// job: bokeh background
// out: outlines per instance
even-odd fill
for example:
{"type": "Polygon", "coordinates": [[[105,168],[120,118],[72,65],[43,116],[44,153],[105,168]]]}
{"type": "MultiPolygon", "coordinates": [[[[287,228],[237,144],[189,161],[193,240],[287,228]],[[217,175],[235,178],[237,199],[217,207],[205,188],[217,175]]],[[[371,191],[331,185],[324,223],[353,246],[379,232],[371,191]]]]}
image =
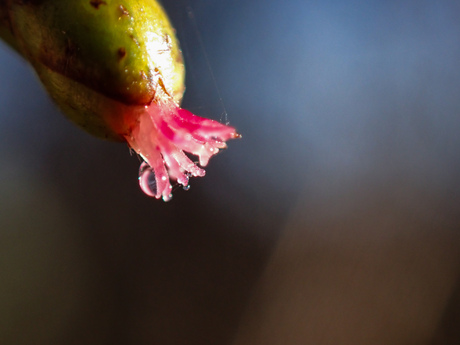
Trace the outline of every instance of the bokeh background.
{"type": "Polygon", "coordinates": [[[169,204],[143,196],[137,185],[138,158],[131,156],[126,145],[105,142],[88,135],[68,122],[50,101],[30,67],[3,43],[0,51],[0,344],[160,344],[164,345],[259,344],[460,344],[460,3],[456,1],[359,1],[163,0],[181,40],[187,64],[187,90],[183,106],[199,114],[219,120],[229,120],[243,135],[243,139],[229,143],[229,149],[211,160],[205,179],[193,179],[190,192],[178,190],[169,204]]]}

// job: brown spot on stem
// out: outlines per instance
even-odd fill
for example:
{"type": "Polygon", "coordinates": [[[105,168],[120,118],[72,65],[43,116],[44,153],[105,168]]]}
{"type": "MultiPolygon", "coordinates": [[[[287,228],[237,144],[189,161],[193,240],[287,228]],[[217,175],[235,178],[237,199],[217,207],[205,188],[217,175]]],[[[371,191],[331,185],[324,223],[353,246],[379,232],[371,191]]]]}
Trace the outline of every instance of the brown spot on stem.
{"type": "Polygon", "coordinates": [[[106,1],[102,0],[91,0],[90,3],[90,5],[94,7],[96,9],[100,9],[98,8],[102,5],[107,5],[106,1]]]}
{"type": "Polygon", "coordinates": [[[162,78],[160,76],[158,79],[158,84],[164,93],[171,98],[171,96],[167,90],[162,78]]]}
{"type": "Polygon", "coordinates": [[[118,54],[118,56],[120,60],[124,58],[125,57],[127,53],[125,48],[124,47],[120,47],[122,48],[119,48],[117,52],[118,54]]]}

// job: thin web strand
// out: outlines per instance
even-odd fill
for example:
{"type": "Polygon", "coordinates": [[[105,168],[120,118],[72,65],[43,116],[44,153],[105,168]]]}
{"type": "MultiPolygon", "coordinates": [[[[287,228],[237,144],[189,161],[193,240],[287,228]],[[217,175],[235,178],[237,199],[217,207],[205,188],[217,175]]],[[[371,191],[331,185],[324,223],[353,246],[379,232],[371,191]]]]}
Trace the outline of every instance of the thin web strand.
{"type": "Polygon", "coordinates": [[[189,3],[186,8],[187,12],[187,15],[191,22],[194,33],[196,36],[207,67],[211,76],[214,87],[218,96],[220,105],[223,110],[220,121],[227,125],[229,124],[228,115],[223,99],[222,95],[220,90],[214,73],[206,50],[202,37],[197,24],[193,9],[189,3]]]}

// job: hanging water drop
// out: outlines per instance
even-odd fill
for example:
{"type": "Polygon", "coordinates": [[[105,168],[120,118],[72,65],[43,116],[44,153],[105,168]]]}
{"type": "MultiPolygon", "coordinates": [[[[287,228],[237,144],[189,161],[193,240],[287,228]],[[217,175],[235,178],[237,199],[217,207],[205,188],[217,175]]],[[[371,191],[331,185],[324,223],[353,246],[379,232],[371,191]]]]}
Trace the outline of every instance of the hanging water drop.
{"type": "Polygon", "coordinates": [[[139,172],[139,184],[143,192],[148,195],[154,197],[156,197],[158,191],[156,177],[154,170],[145,162],[144,162],[140,165],[139,172]]]}
{"type": "Polygon", "coordinates": [[[187,186],[183,186],[182,188],[185,192],[186,191],[190,190],[190,185],[185,185],[187,186]]]}

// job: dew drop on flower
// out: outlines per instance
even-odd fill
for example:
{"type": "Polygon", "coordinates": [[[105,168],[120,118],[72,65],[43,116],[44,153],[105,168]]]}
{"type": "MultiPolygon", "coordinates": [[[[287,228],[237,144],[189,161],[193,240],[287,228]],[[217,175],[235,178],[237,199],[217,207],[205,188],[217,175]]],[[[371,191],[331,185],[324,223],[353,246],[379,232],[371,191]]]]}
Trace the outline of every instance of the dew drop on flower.
{"type": "Polygon", "coordinates": [[[145,162],[144,162],[140,165],[139,172],[139,184],[141,188],[144,193],[150,196],[156,196],[158,191],[156,177],[154,170],[145,162]]]}

